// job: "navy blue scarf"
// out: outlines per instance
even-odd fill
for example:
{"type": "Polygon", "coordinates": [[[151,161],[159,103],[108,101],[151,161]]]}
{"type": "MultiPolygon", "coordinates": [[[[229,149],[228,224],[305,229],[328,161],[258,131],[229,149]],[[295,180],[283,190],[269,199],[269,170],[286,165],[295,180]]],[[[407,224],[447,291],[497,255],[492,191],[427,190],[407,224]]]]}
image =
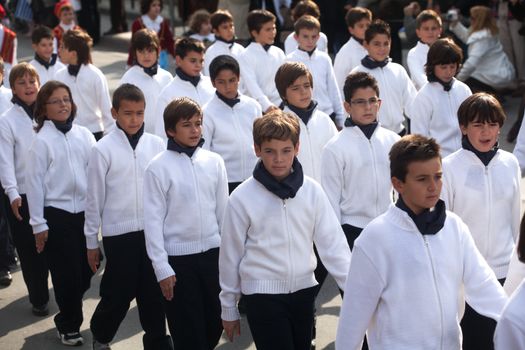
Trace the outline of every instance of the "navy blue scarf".
{"type": "Polygon", "coordinates": [[[181,80],[190,82],[194,87],[197,87],[198,83],[199,83],[201,78],[200,75],[196,76],[190,76],[184,72],[179,68],[176,68],[176,74],[181,80]]]}
{"type": "Polygon", "coordinates": [[[238,95],[237,96],[236,98],[232,99],[228,98],[216,91],[216,94],[220,100],[221,100],[231,108],[233,108],[236,104],[240,102],[240,99],[238,95]]]}
{"type": "Polygon", "coordinates": [[[294,198],[297,192],[302,185],[304,180],[304,177],[302,167],[296,156],[294,159],[292,166],[292,172],[285,178],[281,181],[278,181],[274,176],[269,173],[260,160],[257,163],[254,169],[253,174],[254,179],[261,183],[266,189],[282,199],[294,198]]]}
{"type": "Polygon", "coordinates": [[[35,52],[34,59],[43,66],[44,66],[46,70],[50,69],[48,68],[54,66],[57,60],[57,54],[52,54],[50,61],[47,61],[42,58],[35,52]]]}
{"type": "Polygon", "coordinates": [[[144,126],[145,128],[144,122],[142,125],[140,129],[133,135],[128,135],[125,131],[119,124],[120,123],[116,122],[117,127],[124,132],[133,150],[135,150],[136,147],[141,137],[144,133],[144,126]]]}
{"type": "Polygon", "coordinates": [[[229,45],[229,49],[231,49],[235,42],[235,37],[231,40],[226,40],[223,38],[219,36],[215,35],[215,37],[216,41],[220,41],[225,43],[229,45]]]}
{"type": "Polygon", "coordinates": [[[487,166],[496,154],[499,148],[498,147],[498,143],[496,143],[492,149],[487,152],[481,152],[476,149],[471,143],[466,135],[463,135],[462,140],[462,148],[463,148],[474,153],[482,162],[485,166],[487,166]]]}
{"type": "Polygon", "coordinates": [[[58,122],[54,120],[52,120],[56,128],[64,134],[65,134],[71,130],[72,129],[74,117],[72,116],[71,116],[64,122],[58,122]]]}
{"type": "Polygon", "coordinates": [[[452,80],[448,82],[445,82],[435,76],[436,75],[432,72],[433,73],[427,74],[427,78],[429,82],[437,82],[443,86],[444,91],[448,92],[449,91],[450,91],[454,83],[454,79],[450,79],[452,80]]]}
{"type": "Polygon", "coordinates": [[[69,64],[67,67],[68,73],[73,76],[76,77],[77,77],[78,74],[81,67],[81,64],[73,65],[74,64],[69,64]]]}
{"type": "Polygon", "coordinates": [[[374,132],[378,125],[378,122],[376,121],[372,123],[365,125],[361,125],[355,124],[351,118],[352,117],[350,117],[345,120],[344,126],[347,127],[358,127],[369,140],[370,140],[374,132]]]}
{"type": "Polygon", "coordinates": [[[435,234],[440,231],[443,227],[445,222],[446,216],[446,212],[445,203],[440,199],[437,203],[433,210],[428,209],[424,209],[420,214],[415,214],[405,203],[400,195],[395,205],[399,208],[407,213],[414,222],[418,229],[421,234],[426,235],[431,235],[435,234]]]}
{"type": "Polygon", "coordinates": [[[318,104],[318,103],[312,100],[308,107],[306,109],[302,109],[292,105],[291,104],[287,104],[288,107],[303,121],[305,125],[307,125],[310,119],[318,104]]]}
{"type": "Polygon", "coordinates": [[[14,95],[13,94],[11,101],[14,104],[16,104],[23,108],[23,109],[32,121],[34,118],[34,113],[35,103],[28,105],[19,98],[18,96],[14,95]]]}
{"type": "Polygon", "coordinates": [[[188,147],[182,146],[180,145],[171,138],[169,140],[168,138],[167,149],[169,150],[177,152],[182,154],[182,153],[186,154],[189,158],[191,158],[196,150],[204,144],[204,140],[202,137],[199,142],[196,146],[192,147],[188,147]]]}
{"type": "Polygon", "coordinates": [[[143,69],[144,73],[145,73],[149,76],[152,77],[157,74],[158,70],[158,62],[156,62],[150,67],[145,67],[139,64],[137,60],[136,64],[143,69]]]}
{"type": "Polygon", "coordinates": [[[388,56],[385,60],[381,61],[376,61],[372,59],[369,55],[367,55],[361,60],[361,64],[365,67],[369,69],[382,68],[386,66],[390,61],[390,59],[388,56]]]}

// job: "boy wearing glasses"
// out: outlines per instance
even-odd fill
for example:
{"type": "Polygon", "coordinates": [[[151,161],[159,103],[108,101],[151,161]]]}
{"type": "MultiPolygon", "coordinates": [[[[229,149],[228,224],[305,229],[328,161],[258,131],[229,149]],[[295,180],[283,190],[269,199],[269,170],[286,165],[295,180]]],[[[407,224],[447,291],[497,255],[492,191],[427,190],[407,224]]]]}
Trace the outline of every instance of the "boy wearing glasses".
{"type": "Polygon", "coordinates": [[[375,78],[368,73],[360,72],[350,73],[346,79],[343,90],[345,99],[344,104],[345,109],[349,116],[342,131],[328,142],[323,151],[321,158],[321,183],[335,211],[351,249],[355,240],[370,221],[387,210],[393,200],[393,190],[389,175],[389,164],[388,153],[391,147],[400,137],[395,133],[381,126],[376,119],[381,105],[378,84],[375,78]]]}

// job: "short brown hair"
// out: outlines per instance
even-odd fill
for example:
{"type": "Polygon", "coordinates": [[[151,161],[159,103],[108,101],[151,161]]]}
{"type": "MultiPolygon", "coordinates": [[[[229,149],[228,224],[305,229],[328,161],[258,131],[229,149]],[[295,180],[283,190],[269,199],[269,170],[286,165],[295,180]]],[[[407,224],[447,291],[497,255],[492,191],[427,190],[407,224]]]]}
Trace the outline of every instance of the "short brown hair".
{"type": "Polygon", "coordinates": [[[78,29],[73,29],[65,32],[62,38],[62,44],[68,50],[77,52],[77,58],[79,64],[85,64],[92,63],[91,52],[91,48],[93,44],[93,40],[88,33],[82,30],[78,29]]]}
{"type": "Polygon", "coordinates": [[[274,81],[277,89],[281,98],[285,101],[286,99],[286,92],[287,88],[293,84],[298,78],[306,75],[313,89],[313,78],[311,73],[307,66],[303,62],[293,62],[287,62],[281,65],[278,69],[276,73],[274,81]]]}
{"type": "Polygon", "coordinates": [[[295,147],[299,141],[300,131],[300,126],[298,118],[295,115],[279,110],[273,110],[267,114],[254,120],[253,127],[253,133],[254,145],[261,146],[263,142],[272,140],[273,139],[284,141],[291,140],[294,146],[295,147]]]}
{"type": "Polygon", "coordinates": [[[425,65],[425,73],[428,78],[434,75],[435,66],[439,65],[450,64],[454,63],[457,64],[457,70],[459,70],[463,61],[463,55],[462,50],[459,46],[455,44],[453,40],[449,38],[443,38],[437,40],[431,45],[427,54],[427,61],[425,65]]]}
{"type": "Polygon", "coordinates": [[[44,123],[47,118],[47,111],[46,107],[49,99],[52,95],[57,89],[62,88],[66,90],[69,96],[71,103],[71,111],[70,116],[74,119],[76,115],[77,108],[73,100],[72,94],[70,88],[65,84],[61,82],[55,80],[51,80],[44,84],[39,91],[36,99],[34,115],[37,124],[35,128],[36,132],[40,131],[44,123]]]}
{"type": "Polygon", "coordinates": [[[367,29],[365,32],[365,42],[370,43],[376,35],[378,35],[382,34],[387,35],[389,39],[391,38],[391,34],[390,25],[386,22],[382,20],[378,19],[375,19],[367,29]]]}
{"type": "Polygon", "coordinates": [[[504,124],[506,117],[504,110],[498,100],[491,94],[480,92],[481,93],[476,93],[470,96],[461,103],[457,113],[458,117],[458,121],[461,126],[467,127],[468,124],[472,122],[487,123],[498,123],[500,127],[504,124]]]}
{"type": "Polygon", "coordinates": [[[367,19],[372,22],[372,13],[369,9],[361,7],[354,7],[348,11],[345,17],[345,20],[347,27],[353,27],[355,24],[363,19],[367,19]]]}
{"type": "Polygon", "coordinates": [[[203,24],[210,21],[210,14],[207,10],[203,9],[199,9],[192,14],[189,19],[189,24],[190,30],[194,33],[199,33],[201,29],[202,24],[203,24]]]}
{"type": "Polygon", "coordinates": [[[136,52],[142,50],[151,48],[157,51],[157,55],[160,51],[160,42],[156,32],[150,29],[145,28],[141,29],[133,34],[131,42],[131,53],[133,58],[136,59],[136,52]]]}
{"type": "Polygon", "coordinates": [[[182,60],[189,52],[193,51],[199,53],[204,53],[205,49],[204,44],[200,41],[196,39],[192,38],[186,38],[185,37],[178,39],[175,43],[175,56],[179,56],[182,60]]]}
{"type": "Polygon", "coordinates": [[[256,31],[258,34],[261,29],[263,25],[269,22],[275,23],[276,19],[275,15],[268,11],[263,9],[256,10],[250,11],[247,17],[247,26],[251,36],[251,31],[256,31]]]}
{"type": "Polygon", "coordinates": [[[320,23],[318,19],[312,16],[308,15],[305,15],[301,17],[294,23],[294,28],[295,34],[299,35],[301,29],[308,29],[310,30],[315,29],[319,31],[320,31],[320,23]]]}
{"type": "Polygon", "coordinates": [[[347,103],[351,103],[351,100],[354,94],[357,89],[364,89],[369,87],[373,89],[378,97],[380,96],[379,92],[380,93],[377,81],[374,76],[368,73],[364,72],[355,72],[348,75],[345,80],[343,89],[344,99],[347,103]]]}
{"type": "Polygon", "coordinates": [[[408,167],[411,162],[425,161],[436,158],[441,159],[440,151],[440,147],[434,138],[431,138],[417,134],[405,135],[393,145],[389,153],[390,169],[391,177],[394,177],[403,182],[406,180],[406,176],[408,172],[408,167]]]}
{"type": "Polygon", "coordinates": [[[161,0],[141,0],[140,4],[140,8],[141,14],[145,15],[146,14],[149,12],[151,5],[154,1],[159,1],[160,3],[161,11],[163,7],[163,1],[161,0]]]}
{"type": "Polygon", "coordinates": [[[129,83],[125,83],[121,85],[114,91],[112,99],[112,107],[118,112],[120,105],[123,100],[137,102],[144,102],[144,108],[146,103],[144,94],[141,89],[140,89],[135,85],[129,83]]]}
{"type": "Polygon", "coordinates": [[[442,27],[442,21],[440,16],[434,11],[430,9],[429,9],[421,12],[420,12],[416,18],[416,29],[420,29],[423,23],[428,21],[433,20],[437,22],[440,28],[442,27]]]}
{"type": "Polygon", "coordinates": [[[202,118],[202,110],[198,103],[191,99],[187,97],[181,97],[172,100],[166,107],[163,114],[164,124],[165,131],[168,138],[172,137],[168,134],[168,130],[176,131],[176,125],[179,121],[183,120],[187,120],[191,119],[195,115],[200,115],[202,118]]]}
{"type": "Polygon", "coordinates": [[[36,44],[35,45],[39,44],[42,39],[48,39],[52,40],[54,37],[52,30],[48,27],[43,25],[40,25],[35,28],[31,34],[31,38],[32,44],[36,44]]]}
{"type": "Polygon", "coordinates": [[[220,9],[212,13],[210,17],[210,21],[212,28],[213,29],[217,30],[220,25],[226,22],[232,22],[233,24],[233,18],[231,14],[228,10],[224,10],[220,9]]]}
{"type": "Polygon", "coordinates": [[[16,80],[23,77],[24,75],[28,74],[32,77],[36,79],[40,86],[40,81],[38,73],[34,67],[28,63],[27,62],[23,62],[16,65],[11,69],[9,76],[9,82],[12,89],[14,88],[16,80]]]}
{"type": "Polygon", "coordinates": [[[305,15],[309,15],[314,17],[318,19],[320,18],[320,10],[318,6],[314,1],[308,0],[302,0],[304,1],[299,1],[294,7],[292,10],[292,18],[295,22],[296,21],[300,18],[305,15]]]}
{"type": "MultiPolygon", "coordinates": [[[[0,74],[4,75],[2,74],[4,74],[4,69],[5,69],[4,65],[4,61],[2,57],[0,55],[0,74]]],[[[0,80],[0,86],[2,82],[0,80]]]]}

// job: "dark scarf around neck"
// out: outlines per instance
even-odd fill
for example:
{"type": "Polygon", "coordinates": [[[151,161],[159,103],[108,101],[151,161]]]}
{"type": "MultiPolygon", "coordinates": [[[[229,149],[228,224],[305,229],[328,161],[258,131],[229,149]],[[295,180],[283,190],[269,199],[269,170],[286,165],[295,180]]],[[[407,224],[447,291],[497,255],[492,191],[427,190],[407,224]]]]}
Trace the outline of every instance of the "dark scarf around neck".
{"type": "Polygon", "coordinates": [[[78,74],[82,64],[72,65],[74,64],[68,64],[67,69],[69,74],[75,77],[77,77],[78,74]]]}
{"type": "Polygon", "coordinates": [[[433,72],[429,74],[427,74],[427,78],[429,82],[437,82],[442,85],[443,89],[447,92],[450,91],[453,86],[455,78],[451,79],[451,81],[447,82],[445,82],[436,77],[434,73],[433,72]]]}
{"type": "Polygon", "coordinates": [[[32,121],[34,118],[34,113],[35,103],[28,105],[19,98],[18,96],[14,95],[13,94],[11,101],[14,104],[16,104],[23,108],[23,109],[32,121]]]}
{"type": "Polygon", "coordinates": [[[382,68],[386,66],[391,60],[388,56],[384,61],[376,61],[372,59],[369,55],[367,55],[361,60],[361,64],[365,67],[369,69],[382,68]]]}
{"type": "Polygon", "coordinates": [[[281,181],[278,181],[274,176],[270,174],[264,166],[261,160],[258,161],[254,169],[253,174],[254,179],[261,183],[267,190],[284,200],[290,198],[294,198],[304,181],[304,176],[301,164],[296,157],[294,157],[291,172],[288,176],[281,181]]]}
{"type": "Polygon", "coordinates": [[[304,50],[299,47],[298,48],[300,51],[305,52],[307,53],[310,58],[316,50],[317,49],[316,47],[312,50],[310,51],[304,50]]]}
{"type": "Polygon", "coordinates": [[[356,41],[362,46],[363,46],[364,40],[365,39],[360,39],[355,36],[352,36],[352,38],[356,41]]]}
{"type": "Polygon", "coordinates": [[[152,66],[148,67],[145,67],[138,63],[138,61],[136,61],[136,65],[137,65],[143,69],[144,73],[151,77],[152,77],[157,74],[158,70],[158,62],[155,62],[152,66]]]}
{"type": "Polygon", "coordinates": [[[437,202],[435,207],[431,209],[427,209],[423,210],[420,214],[415,214],[405,203],[400,195],[395,205],[402,210],[406,212],[413,221],[421,234],[424,235],[433,235],[439,232],[443,227],[445,222],[446,216],[446,212],[445,203],[441,199],[437,202]]]}
{"type": "Polygon", "coordinates": [[[72,116],[71,116],[64,122],[60,122],[53,120],[52,121],[56,128],[64,134],[65,134],[71,130],[72,129],[74,117],[72,116]]]}
{"type": "Polygon", "coordinates": [[[47,71],[50,67],[54,66],[57,60],[57,54],[52,54],[51,59],[48,61],[42,58],[35,52],[34,59],[43,66],[44,66],[47,71]]]}
{"type": "Polygon", "coordinates": [[[237,93],[237,97],[233,99],[228,98],[216,91],[216,93],[217,97],[231,108],[233,108],[236,104],[240,102],[240,99],[238,94],[237,93]]]}
{"type": "Polygon", "coordinates": [[[316,108],[317,108],[318,104],[317,102],[312,100],[309,105],[306,109],[299,108],[290,104],[286,104],[290,110],[296,114],[303,122],[306,126],[307,125],[312,115],[316,108]]]}
{"type": "Polygon", "coordinates": [[[231,40],[226,40],[223,38],[219,36],[215,35],[216,42],[217,41],[219,41],[225,43],[229,45],[229,48],[230,50],[235,43],[235,37],[231,40]]]}
{"type": "Polygon", "coordinates": [[[201,78],[200,75],[196,76],[191,76],[182,71],[180,68],[176,68],[176,76],[178,76],[181,80],[190,82],[194,87],[197,87],[198,83],[199,83],[201,78]]]}
{"type": "Polygon", "coordinates": [[[168,150],[186,154],[189,158],[191,158],[196,150],[203,145],[205,140],[202,137],[199,142],[196,146],[192,147],[186,147],[179,144],[172,138],[170,138],[169,140],[168,138],[167,148],[168,150]]]}
{"type": "Polygon", "coordinates": [[[266,52],[268,52],[268,51],[272,46],[272,44],[261,44],[261,45],[266,52]]]}
{"type": "Polygon", "coordinates": [[[492,149],[487,152],[481,152],[476,149],[471,143],[466,135],[463,135],[462,140],[462,148],[472,152],[478,157],[485,166],[487,166],[493,158],[496,155],[499,148],[498,146],[498,142],[496,142],[496,143],[492,149]]]}
{"type": "Polygon", "coordinates": [[[378,125],[377,119],[375,122],[365,125],[361,125],[355,124],[351,118],[352,117],[348,117],[345,121],[344,126],[347,127],[357,127],[362,131],[366,138],[370,140],[372,136],[378,125]]]}
{"type": "Polygon", "coordinates": [[[144,134],[144,130],[145,124],[143,123],[139,130],[133,135],[131,135],[127,134],[125,130],[120,126],[118,122],[116,122],[116,126],[124,133],[134,151],[142,135],[144,134]]]}

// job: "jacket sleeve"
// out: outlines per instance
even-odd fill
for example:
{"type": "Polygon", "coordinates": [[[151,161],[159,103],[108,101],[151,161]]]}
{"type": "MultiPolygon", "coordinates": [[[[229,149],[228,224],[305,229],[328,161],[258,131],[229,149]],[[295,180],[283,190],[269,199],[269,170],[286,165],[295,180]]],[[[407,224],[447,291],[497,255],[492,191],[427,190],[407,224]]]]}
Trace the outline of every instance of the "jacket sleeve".
{"type": "Polygon", "coordinates": [[[343,49],[336,54],[335,58],[333,68],[336,79],[339,89],[341,96],[342,96],[344,85],[345,80],[347,76],[351,70],[351,62],[349,57],[345,57],[343,49]]]}
{"type": "Polygon", "coordinates": [[[99,84],[96,88],[98,96],[98,105],[100,109],[102,116],[102,120],[104,127],[104,134],[107,135],[115,127],[115,123],[111,113],[111,102],[107,80],[106,79],[102,72],[98,72],[99,84]]]}
{"type": "Polygon", "coordinates": [[[449,28],[462,42],[466,43],[469,35],[468,30],[461,22],[457,22],[455,26],[450,26],[449,28]]]}
{"type": "Polygon", "coordinates": [[[443,162],[443,178],[442,183],[443,183],[441,192],[440,197],[445,203],[445,208],[450,211],[454,211],[454,198],[455,190],[453,186],[453,180],[451,175],[448,170],[448,166],[447,162],[443,162]]]}
{"type": "Polygon", "coordinates": [[[216,216],[218,219],[218,226],[220,231],[222,225],[224,216],[224,212],[227,204],[229,194],[228,187],[228,183],[227,174],[224,162],[222,158],[219,158],[218,181],[216,196],[216,216]]]}
{"type": "Polygon", "coordinates": [[[412,103],[417,94],[417,91],[413,83],[408,74],[404,68],[402,68],[402,76],[405,82],[405,87],[403,91],[403,108],[406,115],[407,111],[407,110],[412,103]]]}
{"type": "Polygon", "coordinates": [[[325,147],[321,156],[321,183],[335,214],[339,224],[342,224],[340,203],[341,199],[341,194],[343,190],[344,183],[343,164],[329,147],[325,147]]]}
{"type": "Polygon", "coordinates": [[[411,128],[411,133],[416,134],[420,134],[424,136],[430,136],[431,123],[433,116],[433,107],[432,102],[425,93],[423,89],[418,92],[416,96],[410,105],[407,112],[409,118],[411,122],[410,126],[411,128]]]}
{"type": "Polygon", "coordinates": [[[328,95],[332,101],[333,109],[336,115],[335,119],[338,126],[342,128],[344,125],[345,115],[345,111],[343,105],[341,94],[337,83],[336,78],[333,67],[332,67],[330,59],[328,57],[327,62],[327,75],[326,80],[327,78],[328,95]]]}
{"type": "Polygon", "coordinates": [[[418,90],[422,88],[425,83],[427,82],[427,78],[424,67],[420,65],[415,55],[409,52],[407,59],[407,63],[409,70],[410,76],[415,86],[418,90]]]}
{"type": "Polygon", "coordinates": [[[525,349],[525,333],[523,329],[523,324],[521,327],[510,320],[506,318],[502,318],[497,324],[494,337],[494,345],[496,350],[519,349],[525,349]]]}
{"type": "Polygon", "coordinates": [[[510,262],[508,271],[504,285],[504,289],[506,293],[510,296],[516,289],[525,278],[525,263],[522,263],[518,258],[517,249],[513,249],[513,251],[510,262]]]}
{"type": "Polygon", "coordinates": [[[36,137],[28,153],[27,161],[27,165],[25,177],[26,187],[26,192],[30,217],[29,222],[33,229],[33,233],[36,234],[48,230],[47,222],[44,216],[45,190],[44,183],[47,170],[50,164],[50,160],[48,158],[48,150],[44,142],[39,141],[36,137]]]}
{"type": "Polygon", "coordinates": [[[109,169],[107,161],[96,147],[94,147],[91,152],[87,172],[87,191],[85,215],[84,232],[86,239],[86,245],[88,249],[94,249],[98,248],[98,234],[101,224],[101,219],[106,199],[106,175],[109,169]]]}
{"type": "MultiPolygon", "coordinates": [[[[522,122],[517,138],[515,147],[513,153],[516,157],[518,160],[519,166],[521,170],[522,176],[525,174],[525,123],[522,122]]],[[[524,117],[525,119],[525,115],[524,113],[524,117]]]]}
{"type": "Polygon", "coordinates": [[[169,85],[162,90],[161,90],[159,98],[157,99],[156,108],[156,112],[155,135],[159,136],[164,140],[168,139],[167,138],[164,126],[164,120],[163,116],[165,108],[168,104],[167,98],[165,95],[168,93],[166,89],[169,85]]]}
{"type": "Polygon", "coordinates": [[[469,44],[468,49],[468,56],[457,76],[457,79],[463,81],[467,80],[473,73],[487,51],[487,47],[485,41],[486,40],[479,40],[473,42],[469,44]]]}
{"type": "MultiPolygon", "coordinates": [[[[252,59],[249,56],[250,51],[245,51],[240,57],[239,61],[241,70],[241,74],[245,89],[248,93],[248,95],[257,100],[260,104],[264,113],[273,104],[265,94],[259,85],[256,73],[253,66],[254,62],[248,62],[252,59]]],[[[284,63],[284,57],[283,60],[284,63]]]]}
{"type": "Polygon", "coordinates": [[[20,197],[15,171],[15,140],[11,129],[8,124],[5,115],[0,120],[0,181],[11,204],[15,199],[20,197]]]}
{"type": "Polygon", "coordinates": [[[203,137],[205,141],[202,147],[207,150],[211,150],[211,146],[212,144],[215,126],[211,116],[212,111],[206,105],[203,109],[203,118],[202,137],[203,137]]]}

